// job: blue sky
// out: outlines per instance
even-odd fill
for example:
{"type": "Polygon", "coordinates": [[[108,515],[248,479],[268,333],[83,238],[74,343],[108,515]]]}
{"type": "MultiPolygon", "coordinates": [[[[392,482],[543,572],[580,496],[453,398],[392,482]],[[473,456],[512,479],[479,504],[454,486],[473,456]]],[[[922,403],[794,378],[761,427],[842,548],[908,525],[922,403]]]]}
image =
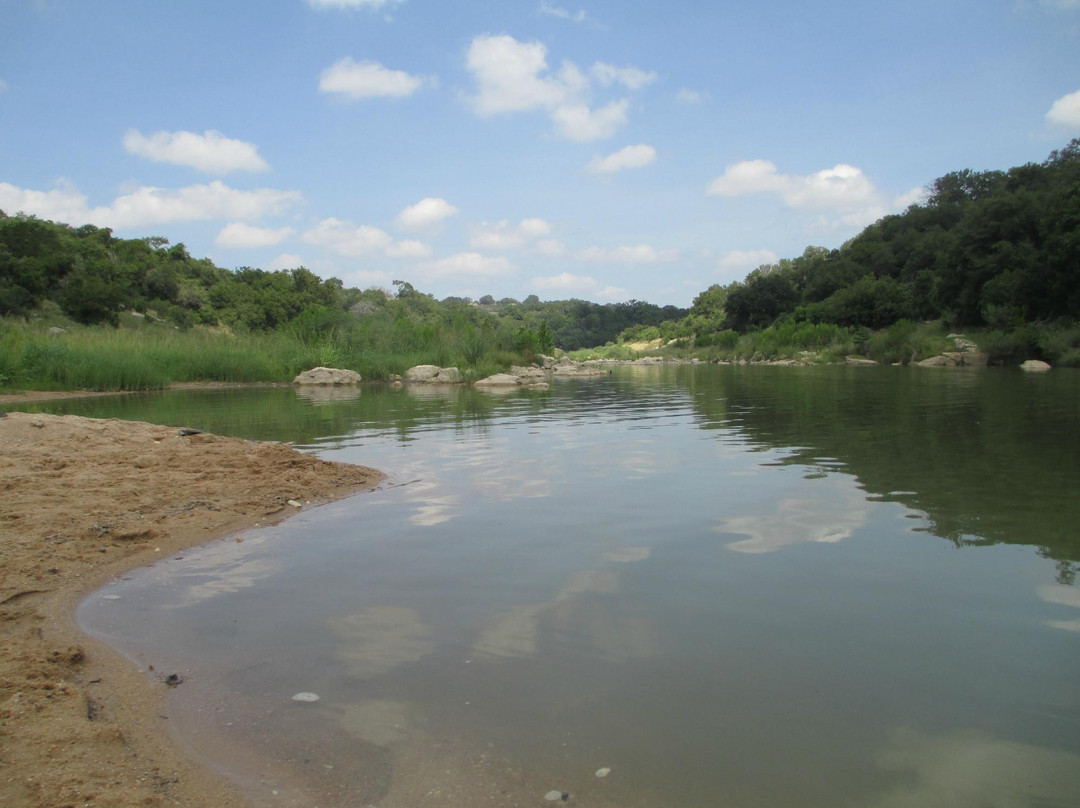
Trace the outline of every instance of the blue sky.
{"type": "Polygon", "coordinates": [[[1042,159],[1080,133],[1080,0],[749,1],[540,0],[469,2],[441,0],[0,0],[0,209],[78,224],[93,222],[126,237],[163,235],[224,267],[307,268],[364,289],[402,279],[435,296],[581,298],[602,302],[638,299],[685,306],[708,285],[740,279],[757,265],[800,254],[807,245],[838,246],[880,215],[905,209],[931,180],[951,170],[1004,168],[1042,159]]]}

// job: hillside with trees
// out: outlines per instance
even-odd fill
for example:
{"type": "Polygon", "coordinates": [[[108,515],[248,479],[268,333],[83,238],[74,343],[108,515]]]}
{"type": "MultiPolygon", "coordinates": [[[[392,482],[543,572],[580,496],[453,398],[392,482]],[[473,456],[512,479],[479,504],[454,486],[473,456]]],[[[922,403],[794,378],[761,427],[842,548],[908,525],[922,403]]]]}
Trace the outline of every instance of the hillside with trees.
{"type": "Polygon", "coordinates": [[[800,257],[757,268],[741,282],[711,286],[696,297],[688,317],[655,328],[633,328],[621,336],[623,340],[657,337],[687,339],[697,346],[736,346],[742,336],[772,330],[813,336],[812,344],[828,334],[858,349],[875,330],[913,331],[915,323],[937,322],[945,329],[978,329],[988,332],[988,346],[1003,358],[1040,355],[1053,348],[1039,343],[1049,333],[1071,332],[1064,349],[1080,347],[1073,325],[1080,319],[1080,140],[1074,140],[1039,164],[1029,164],[1004,171],[955,171],[932,182],[925,202],[876,221],[837,250],[809,246],[800,257]]]}

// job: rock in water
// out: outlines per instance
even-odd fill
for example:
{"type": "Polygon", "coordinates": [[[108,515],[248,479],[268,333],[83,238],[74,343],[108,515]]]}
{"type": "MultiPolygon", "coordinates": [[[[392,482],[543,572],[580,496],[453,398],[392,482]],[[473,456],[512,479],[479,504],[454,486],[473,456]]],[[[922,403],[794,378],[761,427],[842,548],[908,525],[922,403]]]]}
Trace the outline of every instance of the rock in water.
{"type": "Polygon", "coordinates": [[[320,698],[317,694],[310,692],[300,692],[292,696],[292,701],[305,702],[316,702],[320,700],[320,698]]]}
{"type": "Polygon", "coordinates": [[[352,370],[322,367],[317,367],[297,375],[293,381],[293,385],[355,385],[360,383],[361,379],[360,374],[352,370]]]}
{"type": "Polygon", "coordinates": [[[569,797],[569,794],[560,790],[551,790],[545,794],[544,799],[548,801],[567,801],[569,797]]]}
{"type": "Polygon", "coordinates": [[[611,770],[609,767],[605,767],[598,769],[595,773],[596,778],[605,778],[610,774],[611,770]]]}

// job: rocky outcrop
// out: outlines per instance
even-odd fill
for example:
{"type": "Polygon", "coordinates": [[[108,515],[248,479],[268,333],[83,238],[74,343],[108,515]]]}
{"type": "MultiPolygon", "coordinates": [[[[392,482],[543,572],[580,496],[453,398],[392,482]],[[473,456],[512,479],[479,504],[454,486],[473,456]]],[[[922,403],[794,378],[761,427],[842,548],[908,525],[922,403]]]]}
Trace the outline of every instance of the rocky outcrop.
{"type": "Polygon", "coordinates": [[[958,351],[954,352],[948,352],[914,363],[922,367],[979,367],[986,366],[988,362],[988,355],[977,351],[958,351]]]}
{"type": "MultiPolygon", "coordinates": [[[[517,375],[510,373],[498,373],[475,382],[476,387],[492,390],[505,390],[515,388],[521,388],[539,390],[548,389],[548,384],[544,381],[537,381],[538,377],[534,375],[517,375]]],[[[540,379],[544,377],[542,371],[540,379]]]]}
{"type": "Polygon", "coordinates": [[[360,383],[361,379],[360,374],[352,370],[324,367],[320,366],[301,373],[294,378],[293,385],[355,385],[360,383]]]}
{"type": "Polygon", "coordinates": [[[944,352],[939,355],[922,360],[914,364],[924,367],[980,367],[988,365],[988,354],[979,351],[978,346],[963,335],[957,334],[949,334],[947,338],[952,340],[956,350],[944,352]]]}
{"type": "Polygon", "coordinates": [[[418,365],[406,370],[406,380],[411,383],[422,384],[454,384],[461,383],[463,379],[461,372],[455,367],[442,368],[434,365],[418,365]]]}
{"type": "Polygon", "coordinates": [[[849,366],[877,366],[878,364],[875,360],[863,357],[853,356],[847,356],[844,363],[849,366]]]}
{"type": "Polygon", "coordinates": [[[518,387],[522,382],[518,376],[507,373],[498,373],[475,382],[475,386],[480,387],[518,387]]]}
{"type": "Polygon", "coordinates": [[[1032,360],[1028,359],[1019,366],[1023,371],[1030,372],[1045,372],[1051,370],[1051,365],[1041,360],[1032,360]]]}

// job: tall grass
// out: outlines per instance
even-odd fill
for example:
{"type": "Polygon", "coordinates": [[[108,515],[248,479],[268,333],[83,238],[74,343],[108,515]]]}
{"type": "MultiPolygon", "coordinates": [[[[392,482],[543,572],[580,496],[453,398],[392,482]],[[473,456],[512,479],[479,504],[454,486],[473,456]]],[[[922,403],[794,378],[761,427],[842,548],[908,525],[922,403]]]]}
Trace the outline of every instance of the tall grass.
{"type": "Polygon", "coordinates": [[[455,331],[450,326],[399,319],[313,337],[292,331],[232,333],[208,329],[177,330],[166,324],[134,323],[132,327],[80,326],[65,322],[66,333],[49,333],[42,327],[11,320],[0,321],[0,388],[56,390],[72,389],[117,390],[159,389],[177,382],[213,381],[238,383],[290,381],[299,372],[319,365],[350,368],[368,379],[386,379],[419,364],[459,367],[467,378],[480,378],[522,361],[521,357],[506,348],[509,338],[490,329],[467,328],[455,331]]]}

